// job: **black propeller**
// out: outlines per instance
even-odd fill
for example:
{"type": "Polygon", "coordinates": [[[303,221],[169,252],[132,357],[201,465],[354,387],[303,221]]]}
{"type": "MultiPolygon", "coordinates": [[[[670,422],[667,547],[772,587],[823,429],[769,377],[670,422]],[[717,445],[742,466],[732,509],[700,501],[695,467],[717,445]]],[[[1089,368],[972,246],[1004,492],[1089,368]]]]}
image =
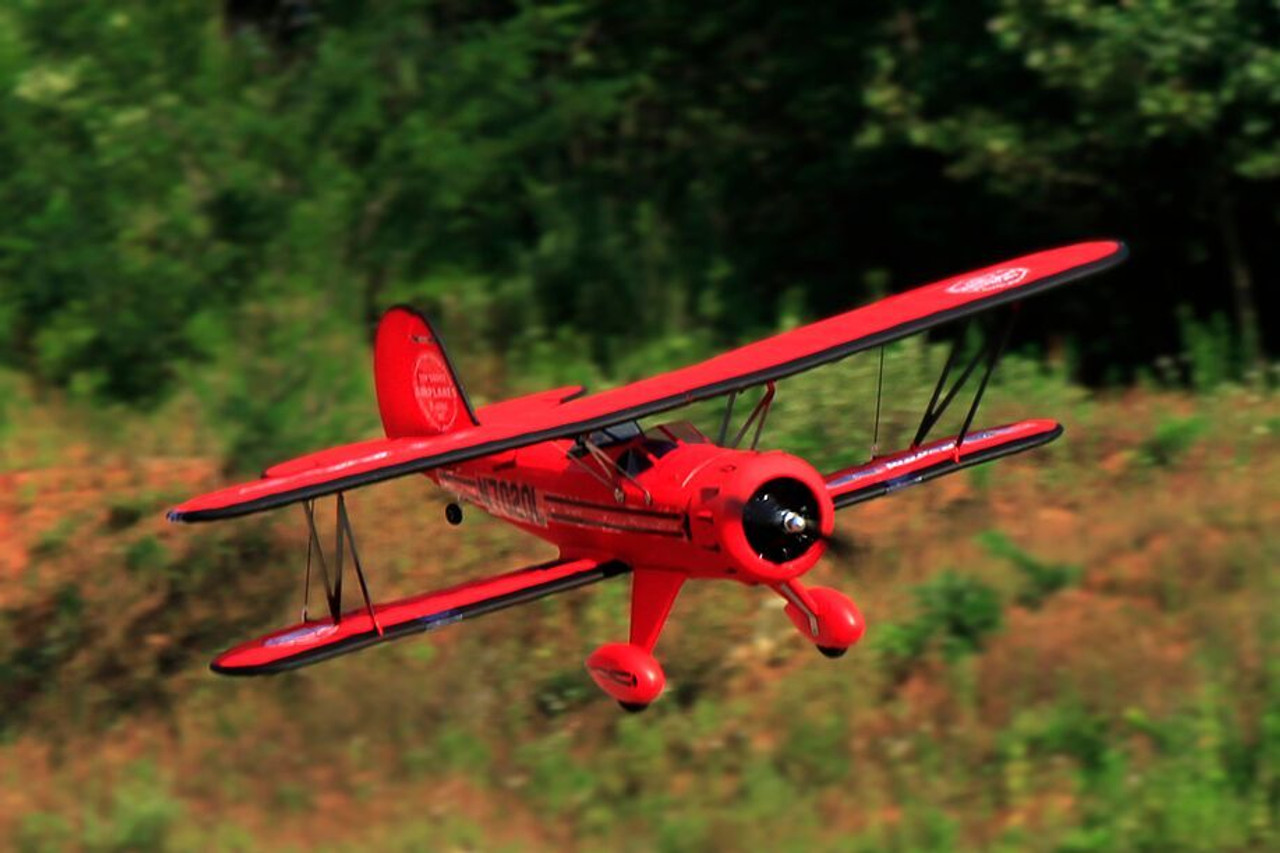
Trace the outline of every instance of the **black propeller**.
{"type": "Polygon", "coordinates": [[[744,506],[742,515],[744,530],[748,542],[761,558],[780,564],[795,559],[807,551],[821,538],[818,501],[807,486],[797,480],[788,478],[777,478],[767,482],[756,490],[744,506]]]}
{"type": "Polygon", "coordinates": [[[848,559],[853,557],[857,549],[855,542],[849,535],[836,530],[830,536],[826,537],[826,542],[829,552],[834,556],[841,559],[848,559]]]}

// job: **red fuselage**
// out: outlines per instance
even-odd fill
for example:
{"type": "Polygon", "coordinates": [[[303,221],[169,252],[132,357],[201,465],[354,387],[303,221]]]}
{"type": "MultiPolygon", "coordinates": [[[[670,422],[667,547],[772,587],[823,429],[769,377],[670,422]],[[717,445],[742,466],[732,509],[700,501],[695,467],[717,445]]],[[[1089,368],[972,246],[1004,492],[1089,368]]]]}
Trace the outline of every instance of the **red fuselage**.
{"type": "Polygon", "coordinates": [[[730,578],[746,583],[777,583],[800,575],[816,563],[832,530],[834,511],[822,478],[807,462],[782,452],[728,449],[711,443],[688,424],[675,424],[621,437],[598,436],[601,458],[568,440],[546,442],[434,472],[431,476],[440,486],[479,508],[559,547],[566,558],[587,557],[621,561],[634,567],[673,570],[695,577],[730,578]],[[806,547],[774,552],[770,542],[752,541],[743,523],[747,505],[772,488],[809,500],[811,537],[806,547]]]}

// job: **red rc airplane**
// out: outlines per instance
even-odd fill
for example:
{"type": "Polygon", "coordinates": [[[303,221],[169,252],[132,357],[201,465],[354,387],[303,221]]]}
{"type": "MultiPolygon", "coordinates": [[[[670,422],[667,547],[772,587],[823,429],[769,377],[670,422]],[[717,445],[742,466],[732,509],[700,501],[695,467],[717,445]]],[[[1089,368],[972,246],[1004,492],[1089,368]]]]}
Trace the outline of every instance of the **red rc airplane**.
{"type": "MultiPolygon", "coordinates": [[[[383,316],[376,334],[374,361],[377,397],[386,437],[328,449],[271,467],[257,480],[193,498],[168,512],[171,521],[197,522],[231,518],[300,502],[308,525],[307,590],[314,560],[323,576],[329,614],[309,619],[304,598],[303,621],[233,648],[212,661],[213,671],[234,676],[276,673],[626,573],[632,576],[629,642],[604,644],[586,659],[587,669],[600,688],[630,711],[644,708],[662,693],[666,676],[652,652],[674,602],[687,579],[719,579],[768,588],[786,599],[785,611],[799,632],[829,658],[841,655],[861,638],[866,627],[855,603],[835,589],[805,586],[800,579],[818,561],[833,533],[835,510],[1052,441],[1063,431],[1053,420],[1028,420],[971,432],[972,421],[1021,299],[1116,265],[1128,254],[1122,242],[1098,241],[1040,252],[919,288],[722,354],[704,362],[593,395],[571,386],[472,409],[438,335],[426,319],[409,308],[394,307],[383,316]],[[909,448],[825,475],[792,454],[756,450],[778,379],[1002,305],[1010,316],[963,368],[953,347],[909,448]],[[349,489],[415,473],[423,473],[454,496],[559,547],[559,559],[383,605],[372,603],[343,497],[349,489]],[[728,396],[716,441],[685,421],[642,428],[637,420],[716,396],[728,396]],[[982,376],[957,436],[928,441],[932,428],[979,366],[982,376]],[[315,500],[336,494],[335,549],[327,560],[315,525],[315,500]],[[342,612],[344,557],[349,552],[365,607],[342,612]],[[741,393],[758,385],[764,390],[745,421],[732,431],[734,403],[741,393]]],[[[445,513],[451,525],[462,521],[461,507],[451,502],[445,513]]]]}

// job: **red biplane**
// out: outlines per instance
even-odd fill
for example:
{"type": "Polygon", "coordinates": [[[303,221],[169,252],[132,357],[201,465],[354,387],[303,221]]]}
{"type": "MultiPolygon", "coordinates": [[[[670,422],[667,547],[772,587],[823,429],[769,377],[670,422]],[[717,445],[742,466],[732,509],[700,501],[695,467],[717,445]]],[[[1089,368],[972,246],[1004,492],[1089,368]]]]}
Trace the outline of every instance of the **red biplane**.
{"type": "Polygon", "coordinates": [[[380,321],[374,347],[375,388],[386,437],[328,449],[273,466],[260,479],[194,498],[169,511],[169,520],[201,523],[300,503],[308,526],[307,585],[315,562],[324,580],[328,615],[303,621],[233,648],[214,659],[212,670],[229,676],[276,673],[627,573],[631,573],[630,637],[598,648],[585,663],[598,686],[630,711],[645,707],[662,693],[666,676],[652,653],[678,593],[689,579],[722,579],[769,589],[786,599],[785,612],[800,633],[826,655],[836,658],[861,639],[866,626],[856,604],[835,589],[805,586],[800,579],[821,557],[833,532],[835,510],[1052,441],[1063,431],[1053,420],[1030,420],[973,431],[972,422],[1020,300],[1115,265],[1127,255],[1123,243],[1102,240],[1040,252],[895,295],[868,306],[768,338],[682,369],[588,396],[581,387],[561,388],[473,409],[437,333],[423,316],[406,307],[391,308],[380,321]],[[793,454],[756,449],[779,379],[996,307],[1009,312],[976,355],[962,360],[953,346],[909,448],[824,475],[793,454]],[[424,474],[456,497],[445,512],[451,525],[462,521],[461,502],[469,503],[559,547],[559,559],[382,605],[371,600],[344,499],[347,490],[410,474],[424,474]],[[642,427],[638,420],[719,395],[727,398],[715,441],[685,421],[642,427]],[[958,434],[930,441],[930,432],[974,373],[981,375],[958,434]],[[336,495],[335,548],[326,558],[316,528],[315,501],[336,495]],[[343,563],[349,555],[365,606],[342,611],[343,563]],[[734,405],[742,393],[759,385],[763,391],[742,423],[734,424],[734,405]]]}

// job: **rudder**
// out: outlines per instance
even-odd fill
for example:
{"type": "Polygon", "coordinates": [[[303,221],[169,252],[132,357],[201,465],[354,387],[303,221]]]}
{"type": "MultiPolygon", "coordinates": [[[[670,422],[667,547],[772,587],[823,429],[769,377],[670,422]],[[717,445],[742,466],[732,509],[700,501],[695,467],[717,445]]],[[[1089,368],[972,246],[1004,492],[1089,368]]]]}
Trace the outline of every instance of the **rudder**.
{"type": "Polygon", "coordinates": [[[408,306],[394,306],[383,315],[376,332],[374,350],[374,370],[379,409],[385,432],[389,438],[438,435],[477,424],[474,412],[449,358],[443,343],[426,317],[408,306]]]}

